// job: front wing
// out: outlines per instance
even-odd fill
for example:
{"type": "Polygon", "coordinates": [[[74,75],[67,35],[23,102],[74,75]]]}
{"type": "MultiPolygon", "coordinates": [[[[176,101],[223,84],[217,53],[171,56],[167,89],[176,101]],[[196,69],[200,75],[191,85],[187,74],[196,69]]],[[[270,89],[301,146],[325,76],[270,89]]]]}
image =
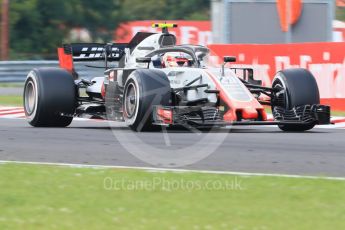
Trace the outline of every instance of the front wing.
{"type": "Polygon", "coordinates": [[[323,105],[305,105],[289,110],[285,110],[281,108],[275,108],[273,112],[274,118],[273,120],[245,120],[227,121],[223,120],[222,115],[219,110],[215,107],[187,106],[153,106],[153,124],[166,126],[177,125],[188,125],[197,127],[228,126],[253,125],[300,125],[315,124],[320,125],[331,124],[330,119],[330,107],[323,105]]]}

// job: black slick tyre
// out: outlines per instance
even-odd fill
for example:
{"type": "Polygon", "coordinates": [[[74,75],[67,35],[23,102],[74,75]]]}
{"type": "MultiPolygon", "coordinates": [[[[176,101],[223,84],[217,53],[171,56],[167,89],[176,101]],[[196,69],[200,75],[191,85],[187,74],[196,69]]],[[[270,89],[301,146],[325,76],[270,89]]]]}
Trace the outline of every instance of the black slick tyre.
{"type": "Polygon", "coordinates": [[[158,127],[153,124],[152,117],[153,106],[158,105],[169,106],[171,99],[171,92],[170,83],[165,73],[159,70],[145,69],[140,69],[131,73],[125,83],[123,99],[123,116],[126,123],[132,130],[140,132],[141,131],[152,131],[157,130],[158,127]]]}
{"type": "MultiPolygon", "coordinates": [[[[298,106],[320,104],[320,99],[318,86],[314,76],[307,70],[300,68],[294,69],[288,69],[280,71],[277,73],[272,83],[272,88],[277,88],[282,89],[281,92],[277,98],[275,103],[272,103],[272,112],[275,106],[280,106],[287,110],[290,110],[298,106]]],[[[315,123],[311,123],[309,124],[298,124],[280,125],[278,126],[281,130],[286,131],[294,131],[298,132],[312,129],[315,125],[315,123]]]]}
{"type": "Polygon", "coordinates": [[[76,88],[71,74],[66,70],[59,68],[38,68],[32,70],[28,75],[25,83],[23,97],[25,115],[29,124],[35,127],[67,127],[72,121],[76,106],[76,88]]]}

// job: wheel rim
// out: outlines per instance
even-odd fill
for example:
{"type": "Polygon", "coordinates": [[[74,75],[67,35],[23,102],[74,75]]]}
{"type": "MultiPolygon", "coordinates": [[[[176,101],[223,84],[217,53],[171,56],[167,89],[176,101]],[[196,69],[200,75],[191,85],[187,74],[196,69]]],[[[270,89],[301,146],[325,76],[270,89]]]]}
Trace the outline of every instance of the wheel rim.
{"type": "Polygon", "coordinates": [[[26,86],[25,89],[25,97],[24,95],[25,102],[24,104],[26,112],[30,115],[32,114],[36,107],[36,88],[33,82],[31,81],[29,81],[26,86]]]}
{"type": "Polygon", "coordinates": [[[288,102],[287,101],[286,90],[283,84],[280,80],[276,80],[276,81],[273,86],[272,88],[280,89],[281,90],[277,93],[276,104],[276,105],[280,106],[284,108],[286,108],[288,102]]]}
{"type": "Polygon", "coordinates": [[[130,83],[127,87],[126,93],[125,96],[125,112],[128,118],[129,118],[133,117],[136,111],[137,106],[138,102],[137,97],[137,92],[136,87],[134,83],[130,83]]]}

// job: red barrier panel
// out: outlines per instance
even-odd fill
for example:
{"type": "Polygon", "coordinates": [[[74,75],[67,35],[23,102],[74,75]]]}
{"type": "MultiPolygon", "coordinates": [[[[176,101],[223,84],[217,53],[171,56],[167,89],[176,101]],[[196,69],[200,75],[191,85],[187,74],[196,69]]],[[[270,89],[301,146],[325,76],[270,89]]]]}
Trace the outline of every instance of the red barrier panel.
{"type": "Polygon", "coordinates": [[[237,60],[236,64],[232,64],[233,67],[253,67],[257,78],[263,80],[264,85],[269,86],[276,72],[283,69],[300,67],[309,69],[313,73],[317,80],[322,100],[323,103],[331,105],[332,110],[340,110],[345,111],[345,42],[343,43],[312,43],[290,44],[217,44],[209,45],[214,59],[217,63],[221,63],[221,57],[226,56],[236,56],[237,60]]]}
{"type": "Polygon", "coordinates": [[[121,24],[116,30],[114,34],[114,40],[120,43],[125,42],[129,42],[136,33],[140,31],[145,32],[159,32],[162,30],[158,28],[152,28],[152,23],[174,23],[178,24],[178,28],[170,28],[169,32],[176,35],[177,39],[177,44],[195,44],[206,45],[212,43],[211,22],[209,21],[189,21],[183,20],[153,21],[147,20],[145,21],[131,21],[121,24]]]}

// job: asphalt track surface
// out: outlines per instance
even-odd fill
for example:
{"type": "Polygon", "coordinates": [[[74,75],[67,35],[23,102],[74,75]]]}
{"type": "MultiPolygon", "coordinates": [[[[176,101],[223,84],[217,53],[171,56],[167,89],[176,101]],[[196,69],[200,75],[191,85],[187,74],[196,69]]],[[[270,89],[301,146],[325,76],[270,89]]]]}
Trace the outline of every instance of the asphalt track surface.
{"type": "MultiPolygon", "coordinates": [[[[274,127],[236,127],[236,128],[220,130],[226,137],[213,153],[199,162],[182,167],[186,169],[245,172],[254,173],[292,174],[296,175],[345,177],[345,129],[316,129],[303,133],[285,133],[274,127]]],[[[145,163],[127,151],[122,145],[141,145],[133,140],[126,140],[125,143],[120,144],[114,133],[128,133],[133,132],[121,124],[115,123],[110,129],[108,122],[88,121],[74,121],[69,128],[34,128],[28,125],[24,119],[0,119],[0,160],[9,161],[26,161],[102,165],[152,167],[161,167],[161,165],[152,165],[145,163]]],[[[196,142],[208,133],[197,134],[183,130],[168,130],[169,142],[174,148],[181,149],[196,142]]],[[[166,141],[162,132],[136,133],[142,141],[154,147],[160,148],[163,154],[166,147],[166,141]]],[[[205,140],[204,146],[213,145],[205,140]]],[[[190,154],[186,150],[185,154],[190,154]]]]}

